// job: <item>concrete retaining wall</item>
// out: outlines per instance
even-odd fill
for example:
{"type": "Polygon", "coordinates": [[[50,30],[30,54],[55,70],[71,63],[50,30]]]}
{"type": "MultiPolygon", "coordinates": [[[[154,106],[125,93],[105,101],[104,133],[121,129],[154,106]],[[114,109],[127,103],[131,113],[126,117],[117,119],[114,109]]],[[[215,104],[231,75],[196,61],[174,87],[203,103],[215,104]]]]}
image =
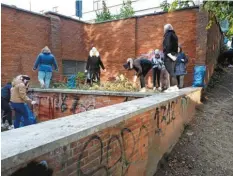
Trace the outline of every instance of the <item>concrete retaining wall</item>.
{"type": "Polygon", "coordinates": [[[56,176],[93,175],[98,175],[102,176],[107,175],[121,175],[138,176],[147,175],[151,176],[156,172],[156,168],[159,161],[165,153],[171,150],[178,140],[186,124],[190,121],[195,112],[195,106],[199,103],[201,90],[196,88],[185,88],[178,92],[172,93],[160,94],[114,105],[57,119],[2,133],[2,148],[1,152],[2,172],[3,176],[9,175],[16,170],[32,160],[46,160],[56,176]]]}

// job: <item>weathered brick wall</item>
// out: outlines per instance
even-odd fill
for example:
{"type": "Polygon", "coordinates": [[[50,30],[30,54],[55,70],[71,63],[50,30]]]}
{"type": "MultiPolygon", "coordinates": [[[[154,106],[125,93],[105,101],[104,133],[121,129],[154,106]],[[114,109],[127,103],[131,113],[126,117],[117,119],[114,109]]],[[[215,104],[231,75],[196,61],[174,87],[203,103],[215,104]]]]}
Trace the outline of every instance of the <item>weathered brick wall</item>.
{"type": "Polygon", "coordinates": [[[102,73],[102,78],[100,79],[106,80],[110,77],[115,76],[119,73],[122,73],[132,77],[134,73],[130,72],[127,72],[123,67],[124,62],[130,57],[135,57],[135,19],[130,19],[116,21],[97,24],[86,26],[87,31],[86,31],[89,36],[87,44],[90,49],[93,44],[99,51],[102,59],[107,71],[106,73],[102,73]]]}
{"type": "Polygon", "coordinates": [[[220,52],[222,45],[222,37],[223,37],[219,26],[215,21],[212,26],[207,32],[208,32],[207,39],[207,47],[206,64],[207,68],[206,83],[208,83],[210,78],[212,75],[214,71],[214,69],[217,63],[218,58],[220,54],[220,52]]]}
{"type": "MultiPolygon", "coordinates": [[[[146,53],[151,50],[157,49],[163,50],[162,45],[164,33],[164,28],[163,30],[164,25],[168,23],[172,24],[175,31],[177,35],[179,40],[179,44],[182,46],[185,53],[189,58],[189,62],[187,66],[187,71],[188,73],[185,78],[185,86],[191,85],[192,81],[192,76],[194,63],[196,59],[196,27],[197,9],[178,11],[174,13],[166,13],[159,15],[154,15],[142,17],[138,18],[137,25],[137,40],[136,38],[137,46],[137,50],[136,52],[138,56],[142,53],[146,53]]],[[[150,77],[152,75],[150,72],[150,77]]]]}
{"type": "Polygon", "coordinates": [[[13,77],[17,76],[19,74],[28,74],[33,78],[37,80],[37,72],[32,72],[33,65],[39,53],[44,46],[47,45],[49,46],[50,23],[50,19],[44,16],[32,14],[3,6],[1,6],[1,15],[2,25],[1,27],[2,31],[1,35],[2,39],[1,43],[2,45],[1,56],[1,60],[2,66],[1,64],[2,71],[1,73],[2,83],[5,83],[9,81],[12,81],[13,77]]]}
{"type": "MultiPolygon", "coordinates": [[[[208,17],[206,13],[200,12],[196,8],[183,10],[172,13],[166,13],[139,17],[96,24],[88,24],[54,13],[48,13],[46,17],[4,6],[2,6],[2,39],[2,56],[3,60],[2,65],[3,70],[2,77],[2,84],[17,74],[22,73],[30,75],[33,82],[37,82],[37,72],[30,72],[36,57],[44,45],[49,45],[58,60],[59,66],[59,72],[54,74],[55,79],[62,79],[62,60],[68,59],[71,60],[87,60],[88,54],[92,46],[95,46],[99,51],[104,64],[108,72],[102,74],[101,78],[104,82],[110,77],[115,76],[119,73],[126,74],[131,80],[134,72],[124,70],[123,65],[127,58],[132,57],[134,58],[142,53],[146,53],[151,50],[157,48],[162,49],[163,33],[163,27],[167,22],[172,24],[179,38],[179,42],[183,47],[183,51],[189,56],[188,73],[185,78],[185,86],[190,86],[193,78],[193,68],[194,64],[206,63],[206,58],[215,60],[209,53],[218,54],[208,49],[212,44],[217,46],[220,33],[217,29],[207,33],[205,27],[208,21],[208,17]],[[215,39],[211,39],[213,34],[219,36],[215,39]],[[207,45],[207,37],[209,41],[207,45]],[[8,57],[10,61],[7,63],[8,57]],[[21,42],[16,42],[18,40],[21,42]]],[[[152,86],[151,81],[152,77],[150,72],[147,83],[148,87],[152,86]]]]}
{"type": "MultiPolygon", "coordinates": [[[[58,148],[34,159],[39,161],[46,160],[48,164],[54,171],[54,175],[58,176],[93,175],[99,176],[110,175],[114,175],[118,176],[122,175],[135,176],[152,175],[155,173],[158,162],[165,153],[170,151],[178,140],[184,127],[192,118],[195,112],[195,107],[200,99],[200,91],[196,91],[185,96],[170,100],[159,105],[152,110],[142,111],[137,115],[132,116],[130,119],[122,121],[114,126],[99,131],[79,140],[58,148]]],[[[2,175],[5,176],[21,166],[16,166],[8,170],[2,170],[2,175]]]]}
{"type": "Polygon", "coordinates": [[[124,102],[133,100],[134,99],[138,99],[135,97],[119,96],[115,96],[87,95],[80,94],[58,93],[30,92],[28,96],[39,104],[35,105],[34,105],[32,109],[38,121],[45,121],[55,119],[61,117],[63,117],[74,114],[100,108],[124,102]]]}

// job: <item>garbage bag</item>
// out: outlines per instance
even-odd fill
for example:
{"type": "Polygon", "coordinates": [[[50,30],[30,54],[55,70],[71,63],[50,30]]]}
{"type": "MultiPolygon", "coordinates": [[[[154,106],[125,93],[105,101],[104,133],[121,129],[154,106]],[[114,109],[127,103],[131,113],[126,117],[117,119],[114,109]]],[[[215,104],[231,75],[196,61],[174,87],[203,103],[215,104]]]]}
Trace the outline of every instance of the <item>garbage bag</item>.
{"type": "Polygon", "coordinates": [[[193,82],[192,86],[195,87],[203,87],[205,86],[204,83],[205,76],[206,72],[206,66],[202,65],[204,66],[195,66],[194,69],[194,73],[193,82]]]}
{"type": "Polygon", "coordinates": [[[76,77],[77,79],[76,75],[73,75],[69,77],[67,83],[67,87],[71,89],[73,89],[77,87],[76,82],[76,77]]]}
{"type": "MultiPolygon", "coordinates": [[[[30,109],[28,105],[26,103],[25,105],[26,109],[28,114],[29,120],[30,125],[35,124],[37,123],[36,118],[33,113],[30,109]]],[[[23,115],[21,118],[20,127],[23,127],[24,125],[24,120],[23,115]]]]}

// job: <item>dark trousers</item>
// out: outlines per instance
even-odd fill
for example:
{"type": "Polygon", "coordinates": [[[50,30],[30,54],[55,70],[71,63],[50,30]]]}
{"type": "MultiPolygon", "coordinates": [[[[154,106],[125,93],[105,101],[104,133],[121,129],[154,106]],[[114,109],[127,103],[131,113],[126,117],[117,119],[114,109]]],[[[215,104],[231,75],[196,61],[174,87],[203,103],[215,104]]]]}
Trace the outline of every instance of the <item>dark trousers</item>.
{"type": "Polygon", "coordinates": [[[94,81],[95,79],[97,83],[100,84],[100,71],[90,71],[90,86],[92,86],[94,81]]]}
{"type": "Polygon", "coordinates": [[[3,117],[3,122],[4,124],[6,120],[8,121],[9,125],[12,125],[12,111],[8,101],[3,98],[1,98],[1,109],[3,110],[2,119],[3,117]]]}
{"type": "Polygon", "coordinates": [[[153,87],[160,87],[160,76],[161,70],[157,68],[153,68],[153,87]],[[156,86],[156,79],[157,81],[157,85],[159,86],[156,86]]]}
{"type": "Polygon", "coordinates": [[[23,103],[12,103],[11,101],[11,104],[15,111],[15,119],[16,117],[14,124],[14,128],[19,128],[21,120],[21,117],[25,118],[24,119],[24,126],[26,126],[30,125],[29,116],[27,109],[26,105],[27,107],[27,105],[23,103]]]}
{"type": "Polygon", "coordinates": [[[177,76],[178,87],[181,89],[182,87],[183,89],[184,83],[184,75],[181,75],[177,76]]]}
{"type": "Polygon", "coordinates": [[[150,71],[151,67],[147,67],[149,68],[144,68],[141,75],[140,76],[140,82],[141,88],[145,88],[146,84],[145,83],[145,78],[148,72],[150,71]]]}
{"type": "Polygon", "coordinates": [[[165,62],[164,62],[166,69],[168,72],[170,76],[170,86],[174,86],[177,85],[177,79],[175,73],[175,68],[176,62],[172,61],[168,56],[165,56],[165,62]]]}

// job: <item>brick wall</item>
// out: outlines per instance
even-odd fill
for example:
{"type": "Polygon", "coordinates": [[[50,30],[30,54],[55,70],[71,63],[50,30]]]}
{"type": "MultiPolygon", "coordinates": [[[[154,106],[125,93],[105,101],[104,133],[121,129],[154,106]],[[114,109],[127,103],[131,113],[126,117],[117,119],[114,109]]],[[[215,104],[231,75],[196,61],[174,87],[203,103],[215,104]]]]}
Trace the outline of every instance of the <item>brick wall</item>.
{"type": "Polygon", "coordinates": [[[2,25],[1,27],[2,31],[1,35],[2,39],[1,43],[2,45],[1,60],[2,66],[1,64],[2,72],[1,71],[2,84],[12,80],[12,78],[20,74],[27,74],[35,78],[37,77],[37,73],[32,71],[33,65],[37,56],[41,50],[45,45],[49,45],[50,21],[50,19],[44,16],[29,13],[11,8],[6,7],[1,5],[1,13],[2,25]]]}
{"type": "Polygon", "coordinates": [[[132,99],[137,99],[136,94],[135,97],[119,96],[115,96],[87,95],[78,94],[60,93],[54,93],[30,92],[29,95],[30,98],[38,102],[38,104],[33,106],[33,111],[39,122],[44,121],[55,119],[61,117],[63,117],[74,114],[100,108],[124,102],[134,100],[132,99]]]}
{"type": "MultiPolygon", "coordinates": [[[[47,13],[47,17],[16,9],[2,5],[2,42],[2,56],[3,60],[2,65],[3,70],[2,75],[2,84],[16,75],[23,72],[33,77],[32,81],[37,82],[37,72],[30,72],[36,57],[44,45],[49,45],[58,60],[59,66],[59,72],[55,74],[54,79],[61,79],[62,75],[62,60],[68,59],[73,60],[86,60],[90,49],[93,45],[100,51],[100,55],[107,69],[107,73],[102,73],[102,80],[105,81],[110,77],[114,76],[120,73],[126,74],[131,79],[133,75],[133,71],[129,72],[124,69],[122,65],[129,57],[135,57],[141,54],[157,48],[162,49],[163,33],[163,27],[167,22],[172,24],[179,38],[179,42],[183,47],[184,52],[189,56],[188,70],[188,74],[185,78],[185,85],[190,87],[193,77],[193,68],[194,64],[205,63],[207,56],[209,60],[214,57],[209,56],[209,53],[219,54],[214,52],[209,49],[211,45],[218,45],[218,37],[214,41],[210,36],[214,34],[220,36],[220,31],[215,27],[208,33],[205,28],[208,21],[208,17],[206,13],[200,12],[196,8],[183,10],[172,13],[165,13],[121,20],[107,22],[96,24],[88,24],[54,13],[47,13]],[[20,40],[19,43],[14,41],[20,40]],[[9,58],[10,62],[6,62],[9,58]],[[18,70],[13,72],[10,70],[18,70]]],[[[146,83],[151,87],[151,72],[146,83]]],[[[209,75],[213,74],[211,70],[209,75]]]]}
{"type": "MultiPolygon", "coordinates": [[[[81,139],[59,147],[36,158],[31,158],[38,161],[45,160],[49,163],[48,164],[54,171],[54,175],[58,176],[93,175],[97,176],[112,175],[121,176],[119,175],[135,176],[152,175],[156,172],[157,164],[165,153],[170,152],[178,140],[186,124],[190,122],[195,112],[195,107],[200,99],[200,91],[195,91],[184,96],[171,99],[160,104],[149,110],[140,110],[140,113],[133,115],[127,120],[123,120],[115,125],[104,129],[95,131],[90,135],[81,139]]],[[[23,166],[25,164],[16,166],[7,170],[2,170],[2,175],[4,176],[8,175],[18,168],[23,166]]]]}

